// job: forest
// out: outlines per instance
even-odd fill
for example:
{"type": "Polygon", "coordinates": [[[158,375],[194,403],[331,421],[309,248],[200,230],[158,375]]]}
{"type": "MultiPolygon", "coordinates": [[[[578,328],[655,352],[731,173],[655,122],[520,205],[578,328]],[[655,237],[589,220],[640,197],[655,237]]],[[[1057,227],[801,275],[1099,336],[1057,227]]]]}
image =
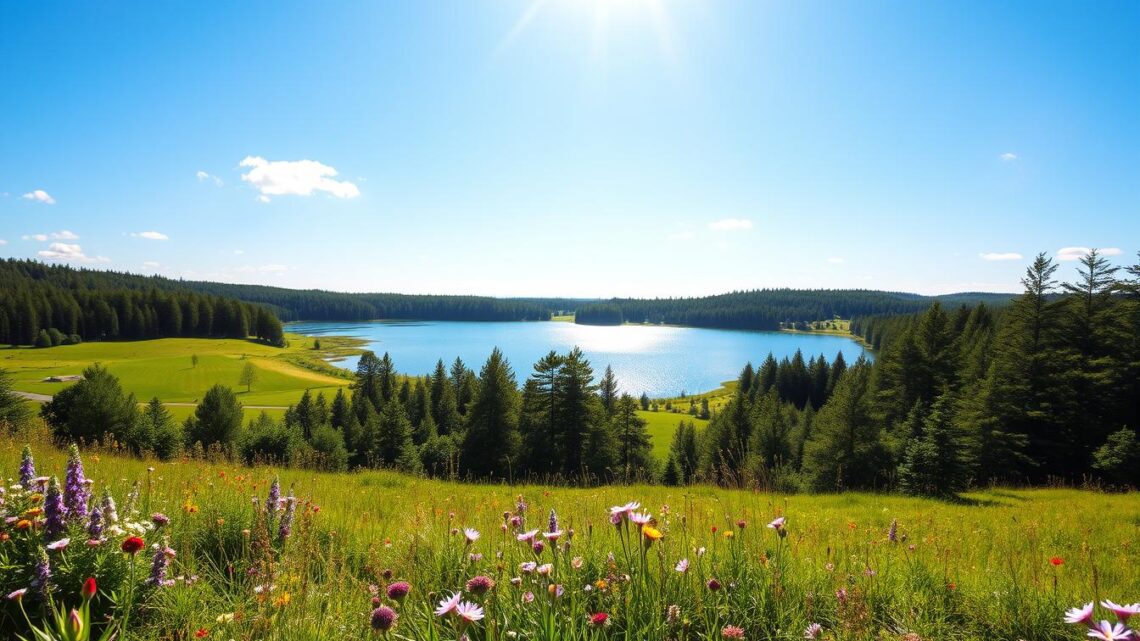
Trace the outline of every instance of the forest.
{"type": "Polygon", "coordinates": [[[151,280],[142,277],[48,265],[33,261],[8,259],[0,262],[0,344],[50,346],[96,340],[132,340],[175,337],[219,337],[244,339],[250,336],[274,345],[282,344],[284,336],[281,322],[270,308],[229,297],[200,293],[185,289],[166,289],[145,285],[151,280]]]}
{"type": "Polygon", "coordinates": [[[712,412],[708,427],[699,432],[681,413],[667,460],[654,460],[640,410],[649,402],[635,390],[620,390],[610,368],[599,374],[578,349],[546,355],[521,377],[496,348],[477,373],[457,358],[448,369],[441,359],[429,377],[403,377],[390,357],[366,352],[359,362],[353,387],[331,399],[307,394],[278,421],[263,415],[244,426],[234,392],[220,385],[211,390],[184,425],[174,425],[156,398],[140,415],[109,372],[93,366],[82,381],[44,407],[43,416],[67,440],[98,440],[112,433],[135,451],[171,456],[181,451],[334,470],[380,466],[453,479],[518,481],[524,479],[588,485],[635,480],[676,484],[700,482],[791,491],[896,490],[925,495],[950,495],[969,487],[994,483],[1031,484],[1096,480],[1121,486],[1140,483],[1140,446],[1136,432],[1140,409],[1140,264],[1119,270],[1094,251],[1081,260],[1076,281],[1057,283],[1053,260],[1038,255],[1023,279],[1025,290],[1010,306],[995,308],[983,303],[948,308],[937,300],[918,313],[862,321],[860,331],[875,331],[881,349],[876,360],[795,356],[778,362],[770,356],[756,368],[747,363],[728,403],[712,412]]]}

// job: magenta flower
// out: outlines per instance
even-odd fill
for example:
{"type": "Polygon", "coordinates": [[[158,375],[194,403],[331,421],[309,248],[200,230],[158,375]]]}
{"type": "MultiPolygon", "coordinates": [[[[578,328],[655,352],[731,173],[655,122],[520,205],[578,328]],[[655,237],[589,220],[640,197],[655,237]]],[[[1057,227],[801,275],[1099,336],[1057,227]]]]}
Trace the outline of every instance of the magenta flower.
{"type": "Polygon", "coordinates": [[[1091,638],[1098,639],[1102,641],[1125,641],[1132,638],[1132,632],[1126,628],[1119,622],[1112,624],[1107,621],[1102,620],[1099,624],[1093,625],[1087,635],[1091,638]]]}
{"type": "Polygon", "coordinates": [[[648,523],[652,520],[652,515],[645,513],[637,513],[635,512],[628,515],[629,520],[635,524],[639,525],[644,525],[648,523]]]}
{"type": "Polygon", "coordinates": [[[1123,605],[1117,604],[1109,600],[1104,600],[1099,604],[1103,607],[1113,612],[1120,622],[1126,623],[1131,616],[1140,614],[1140,603],[1136,603],[1123,605]]]}
{"type": "Polygon", "coordinates": [[[778,517],[769,523],[768,526],[769,528],[774,529],[778,531],[784,527],[785,521],[785,517],[778,517]]]}
{"type": "Polygon", "coordinates": [[[478,575],[469,580],[466,584],[466,589],[473,594],[481,595],[491,590],[495,587],[495,581],[489,577],[482,575],[478,575]]]}
{"type": "Polygon", "coordinates": [[[27,588],[22,588],[9,593],[6,597],[7,600],[14,601],[22,599],[27,592],[27,588]]]}
{"type": "Polygon", "coordinates": [[[457,592],[439,602],[439,606],[436,608],[435,613],[438,616],[444,616],[455,611],[461,600],[461,594],[457,592]]]}
{"type": "Polygon", "coordinates": [[[540,530],[534,529],[521,534],[517,535],[517,540],[521,542],[525,542],[531,545],[535,540],[540,530]]]}
{"type": "Polygon", "coordinates": [[[630,502],[624,505],[611,507],[610,510],[611,516],[624,517],[628,517],[642,505],[638,502],[630,502]]]}
{"type": "Polygon", "coordinates": [[[52,551],[59,551],[64,549],[68,546],[70,542],[70,538],[64,538],[57,541],[50,543],[45,546],[47,550],[52,551]]]}
{"type": "Polygon", "coordinates": [[[1065,614],[1065,622],[1072,624],[1083,624],[1092,627],[1093,623],[1094,602],[1090,602],[1081,607],[1070,608],[1065,614]]]}
{"type": "Polygon", "coordinates": [[[390,630],[394,627],[399,616],[392,608],[386,606],[382,606],[375,609],[371,615],[371,626],[373,630],[380,632],[386,632],[390,630]]]}
{"type": "Polygon", "coordinates": [[[484,612],[481,607],[473,603],[462,601],[456,607],[454,611],[457,616],[465,623],[473,623],[484,618],[484,612]]]}
{"type": "Polygon", "coordinates": [[[401,581],[390,584],[387,588],[387,597],[396,601],[400,601],[407,596],[410,591],[410,586],[407,582],[401,581]]]}

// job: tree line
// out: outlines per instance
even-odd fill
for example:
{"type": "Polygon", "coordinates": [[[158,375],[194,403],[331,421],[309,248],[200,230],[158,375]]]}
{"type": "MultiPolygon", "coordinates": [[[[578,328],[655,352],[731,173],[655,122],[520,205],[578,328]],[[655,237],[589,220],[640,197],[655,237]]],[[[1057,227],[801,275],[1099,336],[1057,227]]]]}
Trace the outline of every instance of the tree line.
{"type": "Polygon", "coordinates": [[[0,261],[0,343],[44,347],[87,340],[132,340],[171,337],[212,337],[245,338],[253,336],[270,344],[281,345],[284,341],[283,327],[276,315],[266,307],[230,298],[187,291],[165,291],[156,287],[144,288],[124,287],[113,273],[81,270],[12,259],[0,261]]]}

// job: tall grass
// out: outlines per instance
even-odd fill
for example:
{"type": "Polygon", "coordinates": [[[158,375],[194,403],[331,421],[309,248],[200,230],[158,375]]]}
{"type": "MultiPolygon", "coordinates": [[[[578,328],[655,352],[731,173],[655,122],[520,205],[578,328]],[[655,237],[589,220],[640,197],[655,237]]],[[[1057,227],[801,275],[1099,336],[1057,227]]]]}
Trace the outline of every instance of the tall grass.
{"type": "MultiPolygon", "coordinates": [[[[1140,497],[1061,489],[970,493],[954,503],[872,494],[787,496],[703,487],[615,486],[589,489],[463,485],[376,471],[353,474],[327,474],[186,460],[158,464],[90,452],[84,458],[89,477],[121,494],[141,480],[143,509],[173,515],[169,543],[177,552],[171,574],[195,578],[149,594],[131,621],[130,639],[363,639],[385,634],[394,639],[600,639],[719,639],[727,626],[741,626],[747,639],[800,639],[809,623],[820,623],[825,637],[840,640],[886,639],[1043,640],[1080,638],[1081,633],[1062,622],[1064,608],[1095,599],[1140,599],[1140,497]],[[297,523],[283,545],[252,499],[264,502],[273,478],[298,497],[297,523]],[[609,507],[638,500],[664,538],[650,543],[628,518],[612,526],[609,507]],[[435,616],[436,602],[457,591],[484,610],[484,619],[462,627],[455,615],[435,616]],[[564,534],[539,552],[516,537],[523,530],[548,531],[552,509],[564,534]],[[391,606],[399,615],[395,629],[373,633],[368,617],[377,605],[391,606]],[[409,582],[412,591],[401,603],[388,598],[384,589],[397,579],[409,582]],[[492,578],[495,587],[480,596],[464,588],[477,574],[492,578]],[[765,526],[778,515],[786,518],[786,537],[765,526]],[[519,569],[526,562],[551,565],[550,575],[519,569]],[[467,544],[463,528],[479,530],[481,537],[467,544]],[[590,623],[596,613],[607,614],[605,625],[590,623]],[[896,540],[887,538],[892,521],[898,523],[896,540]],[[687,572],[676,570],[682,558],[689,561],[687,572]]],[[[41,474],[62,474],[66,456],[42,443],[34,445],[41,474]]],[[[0,476],[15,475],[23,441],[0,439],[0,476]]]]}

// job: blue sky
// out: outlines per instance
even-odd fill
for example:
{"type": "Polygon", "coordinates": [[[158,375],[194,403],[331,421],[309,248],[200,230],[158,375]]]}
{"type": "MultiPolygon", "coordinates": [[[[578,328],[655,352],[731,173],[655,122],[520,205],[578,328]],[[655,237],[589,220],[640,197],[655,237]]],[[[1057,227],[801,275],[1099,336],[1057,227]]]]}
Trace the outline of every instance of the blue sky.
{"type": "Polygon", "coordinates": [[[1012,291],[1032,254],[1084,247],[1108,248],[1118,264],[1134,263],[1140,236],[1140,2],[738,2],[647,0],[443,0],[438,2],[6,3],[0,15],[0,254],[178,277],[361,291],[593,296],[693,295],[762,287],[857,287],[937,293],[966,290],[1012,291]]]}

